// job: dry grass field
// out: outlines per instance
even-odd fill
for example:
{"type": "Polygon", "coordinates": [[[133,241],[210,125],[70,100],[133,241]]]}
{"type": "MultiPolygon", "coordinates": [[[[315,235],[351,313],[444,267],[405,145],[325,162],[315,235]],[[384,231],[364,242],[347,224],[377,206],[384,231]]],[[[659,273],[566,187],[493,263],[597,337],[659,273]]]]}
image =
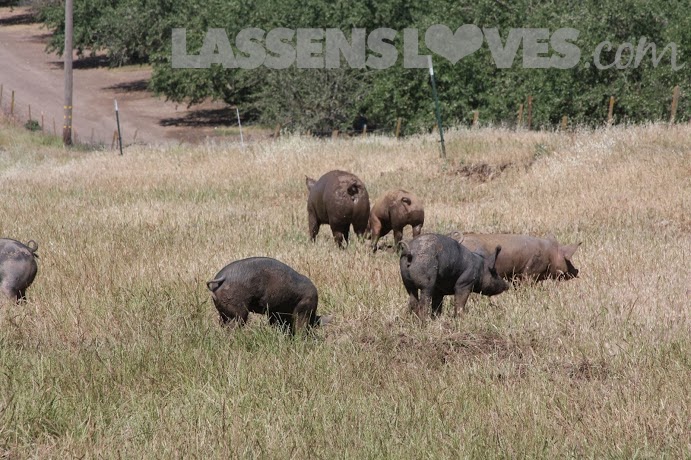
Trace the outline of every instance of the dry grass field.
{"type": "Polygon", "coordinates": [[[0,458],[566,458],[691,458],[691,127],[648,126],[564,133],[514,132],[500,129],[452,130],[447,134],[448,161],[441,162],[434,137],[316,140],[293,137],[246,147],[218,145],[127,149],[123,158],[111,151],[65,150],[56,142],[7,125],[0,128],[0,236],[39,242],[39,273],[24,305],[4,304],[0,311],[0,458]],[[325,226],[314,245],[308,241],[305,178],[339,168],[358,174],[373,198],[399,185],[417,193],[426,202],[426,232],[472,231],[553,234],[563,243],[584,242],[573,258],[581,276],[573,281],[522,285],[494,298],[471,296],[467,315],[453,319],[448,298],[441,318],[422,325],[408,314],[395,252],[370,253],[366,243],[354,240],[346,251],[338,250],[325,226]],[[205,283],[230,261],[254,255],[273,256],[311,278],[320,291],[319,313],[336,315],[333,322],[310,337],[291,338],[269,327],[265,318],[255,315],[245,329],[221,329],[205,283]]]}

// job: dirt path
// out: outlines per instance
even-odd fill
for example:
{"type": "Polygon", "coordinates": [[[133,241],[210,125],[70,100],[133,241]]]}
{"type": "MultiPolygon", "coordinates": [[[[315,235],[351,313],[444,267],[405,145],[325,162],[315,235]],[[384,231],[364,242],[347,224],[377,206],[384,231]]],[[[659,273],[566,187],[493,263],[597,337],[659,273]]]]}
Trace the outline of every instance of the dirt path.
{"type": "MultiPolygon", "coordinates": [[[[179,105],[154,96],[146,90],[151,71],[147,66],[129,66],[111,69],[99,58],[77,59],[75,55],[74,66],[73,124],[80,142],[101,142],[110,146],[116,125],[114,111],[114,98],[118,101],[124,145],[135,143],[161,144],[175,142],[198,142],[216,134],[218,126],[235,126],[235,114],[221,103],[210,103],[187,110],[186,105],[179,105]]],[[[45,131],[52,131],[53,119],[60,134],[63,122],[64,80],[62,60],[59,56],[44,52],[49,35],[48,31],[32,20],[26,8],[0,8],[0,82],[3,86],[2,109],[9,111],[11,90],[15,92],[15,111],[23,121],[28,119],[28,106],[31,105],[32,118],[39,120],[43,112],[45,131]]],[[[234,134],[225,140],[236,140],[234,134]]]]}

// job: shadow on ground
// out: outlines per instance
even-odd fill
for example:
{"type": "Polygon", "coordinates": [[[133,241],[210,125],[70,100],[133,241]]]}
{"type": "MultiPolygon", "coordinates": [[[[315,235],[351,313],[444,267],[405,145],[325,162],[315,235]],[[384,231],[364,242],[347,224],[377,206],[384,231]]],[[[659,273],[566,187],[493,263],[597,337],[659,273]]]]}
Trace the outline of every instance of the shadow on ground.
{"type": "Polygon", "coordinates": [[[133,81],[120,83],[106,87],[107,90],[112,90],[117,93],[140,92],[144,92],[148,90],[149,80],[145,79],[141,79],[133,81]]]}
{"type": "MultiPolygon", "coordinates": [[[[34,15],[31,13],[25,13],[3,18],[0,18],[0,26],[6,26],[23,25],[32,24],[38,22],[34,15]]],[[[7,6],[5,2],[0,1],[0,7],[7,6]]]]}
{"type": "MultiPolygon", "coordinates": [[[[87,69],[104,68],[110,66],[110,61],[107,56],[100,56],[87,56],[81,57],[73,61],[73,69],[87,69]]],[[[64,68],[64,61],[53,61],[49,63],[53,68],[60,69],[64,68]]]]}
{"type": "Polygon", "coordinates": [[[182,117],[166,118],[160,120],[159,124],[163,126],[190,127],[209,127],[233,125],[237,122],[235,111],[229,108],[223,108],[219,109],[205,109],[193,111],[182,117]]]}

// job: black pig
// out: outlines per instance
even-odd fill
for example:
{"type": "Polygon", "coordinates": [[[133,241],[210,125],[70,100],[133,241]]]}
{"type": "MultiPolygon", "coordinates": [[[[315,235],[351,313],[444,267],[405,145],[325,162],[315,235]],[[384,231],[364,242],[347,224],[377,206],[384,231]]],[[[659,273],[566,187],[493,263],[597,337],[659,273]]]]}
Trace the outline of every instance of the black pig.
{"type": "Polygon", "coordinates": [[[401,243],[400,269],[403,282],[409,296],[409,307],[419,317],[425,319],[431,307],[432,315],[436,317],[441,313],[443,296],[453,294],[455,298],[454,317],[460,308],[463,312],[470,293],[474,292],[489,296],[497,295],[508,289],[509,284],[498,276],[494,266],[501,247],[497,246],[494,254],[490,255],[482,252],[476,253],[472,252],[453,239],[446,236],[435,234],[424,234],[412,240],[409,244],[401,243]]]}
{"type": "Polygon", "coordinates": [[[233,262],[224,267],[207,285],[220,316],[220,320],[225,324],[235,321],[243,325],[247,320],[250,312],[268,314],[270,324],[289,329],[292,334],[309,326],[326,324],[329,318],[316,315],[318,299],[317,289],[310,280],[287,265],[275,259],[264,257],[253,257],[233,262]]]}
{"type": "Polygon", "coordinates": [[[0,291],[10,298],[18,302],[26,299],[26,290],[33,282],[37,273],[38,268],[36,260],[38,256],[36,252],[39,246],[32,240],[25,245],[18,241],[11,239],[2,238],[0,241],[0,291]]]}

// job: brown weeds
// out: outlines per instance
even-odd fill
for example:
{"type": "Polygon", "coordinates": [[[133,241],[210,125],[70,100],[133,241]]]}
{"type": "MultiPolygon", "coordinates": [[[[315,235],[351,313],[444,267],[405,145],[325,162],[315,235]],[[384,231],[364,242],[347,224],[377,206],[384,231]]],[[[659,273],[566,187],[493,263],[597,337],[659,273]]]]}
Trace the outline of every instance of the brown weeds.
{"type": "Polygon", "coordinates": [[[452,130],[447,133],[447,163],[439,160],[436,140],[427,135],[399,140],[374,136],[352,139],[318,140],[295,137],[251,144],[127,148],[123,158],[113,152],[68,150],[10,126],[0,130],[0,235],[40,244],[39,272],[25,305],[2,306],[0,314],[0,451],[13,457],[267,457],[327,458],[337,456],[358,458],[633,457],[688,457],[691,404],[688,388],[691,318],[689,303],[691,129],[652,125],[559,133],[496,129],[452,130]],[[552,235],[565,244],[583,242],[573,260],[580,278],[520,285],[490,300],[473,294],[467,313],[454,320],[448,298],[440,318],[420,324],[409,312],[395,252],[372,253],[368,242],[354,239],[346,250],[337,250],[326,226],[313,245],[308,238],[304,175],[318,176],[334,168],[352,171],[364,181],[373,200],[390,188],[403,187],[417,194],[425,203],[425,232],[474,231],[552,235]],[[246,328],[221,329],[205,283],[230,260],[259,255],[275,257],[310,277],[319,290],[319,314],[334,314],[334,322],[305,340],[294,340],[270,328],[264,318],[253,316],[246,328]]]}

